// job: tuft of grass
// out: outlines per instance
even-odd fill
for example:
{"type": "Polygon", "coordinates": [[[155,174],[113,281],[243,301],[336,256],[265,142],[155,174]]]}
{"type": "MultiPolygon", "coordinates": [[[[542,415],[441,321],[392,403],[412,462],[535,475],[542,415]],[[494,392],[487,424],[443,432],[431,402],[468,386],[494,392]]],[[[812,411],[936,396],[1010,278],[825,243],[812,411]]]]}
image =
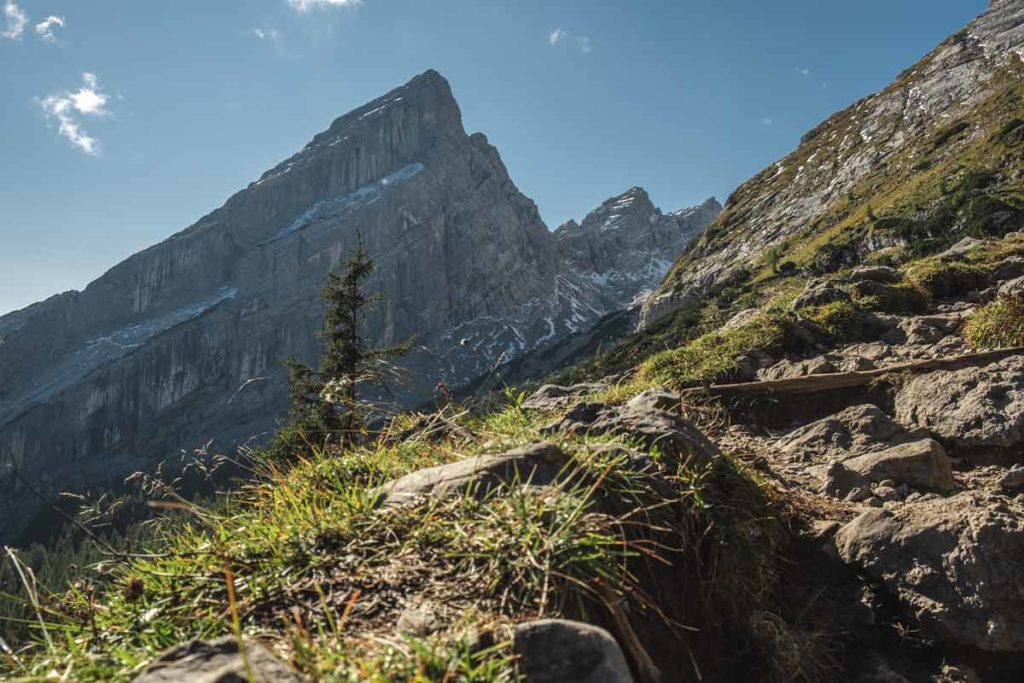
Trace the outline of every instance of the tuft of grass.
{"type": "Polygon", "coordinates": [[[725,381],[733,376],[738,368],[737,360],[740,356],[760,351],[771,353],[795,345],[794,324],[791,316],[781,313],[768,313],[735,330],[710,332],[678,348],[657,353],[641,364],[638,374],[639,379],[674,387],[684,387],[706,382],[716,382],[725,381]]]}
{"type": "Polygon", "coordinates": [[[919,262],[908,270],[906,276],[908,284],[919,288],[935,298],[949,298],[987,287],[990,282],[990,277],[986,269],[969,263],[957,262],[948,263],[932,259],[919,262]]]}
{"type": "Polygon", "coordinates": [[[901,314],[919,314],[927,312],[930,302],[930,297],[927,291],[917,283],[902,283],[882,285],[870,288],[870,295],[857,297],[856,301],[857,305],[867,310],[901,314]]]}
{"type": "Polygon", "coordinates": [[[963,334],[973,348],[1004,348],[1024,346],[1024,297],[1003,295],[975,312],[966,323],[963,334]]]}

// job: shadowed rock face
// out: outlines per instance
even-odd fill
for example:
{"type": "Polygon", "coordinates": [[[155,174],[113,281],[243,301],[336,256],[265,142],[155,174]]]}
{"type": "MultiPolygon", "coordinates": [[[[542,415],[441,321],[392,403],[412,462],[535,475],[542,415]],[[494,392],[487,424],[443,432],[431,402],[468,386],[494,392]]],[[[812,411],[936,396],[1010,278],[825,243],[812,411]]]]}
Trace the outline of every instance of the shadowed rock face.
{"type": "Polygon", "coordinates": [[[323,310],[318,294],[327,273],[341,265],[361,234],[378,267],[368,289],[384,293],[384,302],[368,321],[367,336],[380,345],[415,339],[403,385],[391,388],[405,406],[428,400],[439,380],[455,388],[502,362],[581,330],[618,306],[624,295],[561,263],[555,236],[544,225],[533,202],[516,189],[497,152],[482,134],[467,135],[447,81],[431,70],[388,94],[340,118],[303,148],[186,230],[122,262],[80,292],[69,292],[0,318],[0,541],[19,535],[38,504],[6,469],[12,463],[45,494],[117,481],[130,472],[214,439],[214,449],[229,449],[241,440],[266,435],[286,410],[287,380],[278,360],[293,356],[314,361],[323,310]]]}

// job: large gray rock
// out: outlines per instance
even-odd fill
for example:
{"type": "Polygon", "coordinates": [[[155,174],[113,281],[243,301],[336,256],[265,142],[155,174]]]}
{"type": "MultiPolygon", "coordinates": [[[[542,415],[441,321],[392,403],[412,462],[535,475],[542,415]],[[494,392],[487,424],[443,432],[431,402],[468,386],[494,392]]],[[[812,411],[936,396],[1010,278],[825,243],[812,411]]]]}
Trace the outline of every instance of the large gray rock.
{"type": "Polygon", "coordinates": [[[849,301],[851,297],[849,293],[831,281],[810,281],[804,290],[791,304],[790,308],[795,311],[805,307],[820,306],[835,302],[849,301]]]}
{"type": "Polygon", "coordinates": [[[622,651],[613,637],[606,630],[587,624],[565,620],[547,619],[520,624],[514,630],[513,649],[518,658],[518,666],[527,683],[630,683],[634,680],[622,651]]]}
{"type": "Polygon", "coordinates": [[[294,356],[313,363],[319,353],[323,304],[318,294],[327,273],[340,267],[361,234],[378,268],[366,287],[385,296],[364,327],[369,342],[384,345],[415,338],[414,350],[399,362],[406,371],[393,388],[401,406],[420,405],[432,398],[439,381],[454,390],[502,363],[586,329],[661,276],[680,244],[708,221],[715,208],[657,226],[658,237],[617,240],[618,228],[594,237],[615,260],[598,272],[566,256],[563,240],[547,230],[534,203],[517,190],[496,150],[482,134],[467,135],[448,82],[430,70],[401,87],[339,118],[296,154],[283,161],[190,228],[122,262],[80,292],[69,292],[0,319],[0,543],[14,540],[41,504],[3,467],[11,462],[45,494],[121,482],[127,474],[210,443],[217,452],[229,452],[237,443],[267,436],[286,413],[288,391],[281,359],[294,356]],[[651,265],[634,281],[624,269],[640,263],[651,265]],[[608,267],[624,275],[613,282],[608,267]]]}
{"type": "Polygon", "coordinates": [[[1003,281],[1010,280],[1024,276],[1024,256],[1016,255],[1008,257],[998,264],[992,274],[993,279],[997,281],[1003,281]]]}
{"type": "Polygon", "coordinates": [[[830,469],[825,489],[830,495],[844,497],[855,488],[888,480],[917,489],[942,492],[952,489],[953,483],[951,462],[943,447],[933,439],[924,439],[915,442],[894,446],[878,452],[864,454],[837,462],[830,469]]]}
{"type": "Polygon", "coordinates": [[[907,430],[874,405],[865,404],[847,408],[838,413],[796,429],[780,439],[776,445],[785,452],[799,455],[806,460],[846,460],[855,456],[884,450],[915,439],[907,430]]]}
{"type": "Polygon", "coordinates": [[[552,410],[565,408],[577,398],[609,389],[607,385],[598,383],[584,383],[568,386],[550,385],[544,385],[525,400],[522,404],[524,408],[538,410],[552,410]]]}
{"type": "Polygon", "coordinates": [[[152,662],[134,679],[132,683],[239,683],[251,680],[254,683],[298,683],[305,680],[260,644],[246,638],[244,645],[244,661],[236,637],[230,636],[211,641],[193,641],[171,649],[152,662]]]}
{"type": "Polygon", "coordinates": [[[946,261],[956,261],[963,260],[969,252],[983,245],[985,241],[972,237],[964,237],[952,246],[937,255],[935,258],[946,261]]]}
{"type": "Polygon", "coordinates": [[[541,442],[499,454],[487,454],[473,457],[452,463],[418,470],[382,486],[379,490],[384,506],[392,507],[414,504],[426,498],[438,499],[452,496],[469,494],[481,498],[498,489],[514,485],[544,486],[552,483],[569,461],[569,456],[553,444],[541,442]]]}
{"type": "Polygon", "coordinates": [[[838,368],[826,356],[820,356],[813,358],[799,361],[783,360],[767,368],[757,371],[756,377],[763,381],[769,381],[794,378],[813,375],[826,374],[838,372],[838,368]]]}
{"type": "Polygon", "coordinates": [[[854,269],[849,276],[849,280],[854,283],[865,282],[871,282],[883,284],[893,284],[899,282],[902,278],[900,272],[894,268],[886,266],[861,266],[854,269]]]}
{"type": "Polygon", "coordinates": [[[971,647],[994,652],[1024,652],[1024,585],[1020,580],[1020,569],[1024,564],[1024,509],[1002,497],[976,492],[965,492],[952,497],[918,501],[894,511],[871,509],[838,531],[836,544],[840,557],[878,581],[905,606],[908,615],[918,620],[927,634],[951,646],[971,647]]]}
{"type": "Polygon", "coordinates": [[[677,413],[661,409],[651,402],[657,397],[640,395],[632,402],[623,406],[611,406],[593,403],[581,403],[576,405],[561,419],[541,429],[546,434],[600,435],[609,434],[619,436],[630,442],[637,442],[649,450],[657,450],[672,468],[680,466],[702,467],[709,464],[718,457],[718,449],[697,427],[677,413]]]}
{"type": "Polygon", "coordinates": [[[943,440],[955,450],[967,454],[976,449],[1007,449],[1015,447],[1024,441],[1024,357],[1011,357],[984,367],[968,368],[955,371],[938,371],[914,378],[896,396],[896,418],[903,424],[928,430],[943,440]]]}

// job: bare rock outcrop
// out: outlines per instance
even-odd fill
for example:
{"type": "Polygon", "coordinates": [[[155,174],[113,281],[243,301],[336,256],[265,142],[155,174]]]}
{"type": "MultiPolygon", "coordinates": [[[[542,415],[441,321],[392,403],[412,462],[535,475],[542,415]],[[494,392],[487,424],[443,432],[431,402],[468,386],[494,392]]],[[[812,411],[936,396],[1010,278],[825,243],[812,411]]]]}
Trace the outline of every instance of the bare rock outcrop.
{"type": "Polygon", "coordinates": [[[911,427],[926,429],[948,444],[958,454],[968,455],[975,450],[1002,450],[1014,448],[1024,440],[1024,357],[1015,356],[984,367],[935,372],[915,378],[900,391],[896,399],[896,417],[898,421],[911,427]]]}
{"type": "Polygon", "coordinates": [[[820,460],[841,461],[857,456],[880,451],[914,440],[904,427],[891,418],[875,405],[865,404],[847,408],[838,413],[801,427],[781,438],[776,445],[789,454],[799,454],[804,460],[820,460]]]}
{"type": "Polygon", "coordinates": [[[469,458],[449,464],[417,470],[381,487],[379,491],[384,505],[390,507],[398,507],[419,502],[426,498],[438,499],[458,495],[471,495],[482,498],[495,490],[512,486],[545,486],[553,482],[569,461],[569,456],[553,444],[542,442],[498,454],[487,454],[469,458]]]}
{"type": "Polygon", "coordinates": [[[947,498],[938,497],[903,506],[896,510],[869,510],[841,529],[835,539],[840,557],[880,582],[904,606],[908,616],[919,622],[927,634],[951,646],[970,647],[992,652],[1018,652],[1024,650],[1024,589],[1019,579],[1020,566],[1024,566],[1024,510],[1014,501],[980,492],[966,492],[947,498]]]}

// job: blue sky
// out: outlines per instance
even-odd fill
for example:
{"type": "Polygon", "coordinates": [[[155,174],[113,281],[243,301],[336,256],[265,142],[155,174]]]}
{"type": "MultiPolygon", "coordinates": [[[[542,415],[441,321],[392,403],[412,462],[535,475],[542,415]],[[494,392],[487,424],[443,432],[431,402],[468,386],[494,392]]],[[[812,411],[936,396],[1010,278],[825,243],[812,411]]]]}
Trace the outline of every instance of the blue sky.
{"type": "Polygon", "coordinates": [[[0,314],[67,289],[80,289],[119,260],[186,227],[305,143],[335,117],[433,67],[451,81],[468,131],[484,131],[500,151],[518,187],[537,202],[549,228],[582,215],[611,195],[640,184],[665,211],[691,205],[713,194],[724,199],[738,184],[794,147],[801,134],[833,112],[879,88],[984,9],[986,0],[430,0],[177,0],[169,3],[128,0],[0,0],[0,314]]]}

